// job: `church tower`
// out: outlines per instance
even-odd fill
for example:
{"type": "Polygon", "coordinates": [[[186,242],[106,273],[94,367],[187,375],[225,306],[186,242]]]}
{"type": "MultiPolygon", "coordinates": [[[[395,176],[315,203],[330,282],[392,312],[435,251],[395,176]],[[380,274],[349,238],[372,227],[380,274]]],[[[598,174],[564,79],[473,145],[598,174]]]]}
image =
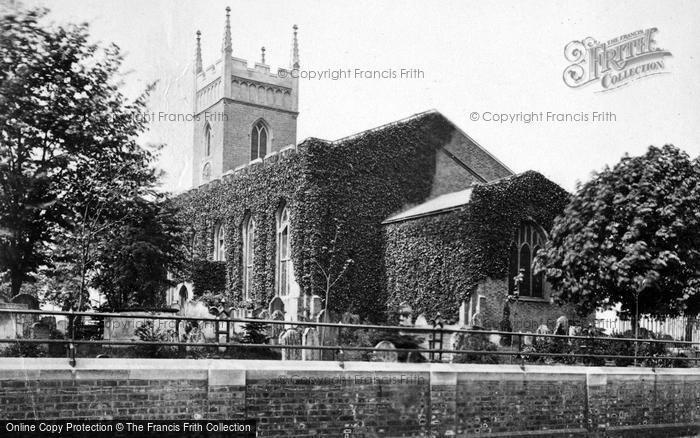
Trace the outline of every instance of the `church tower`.
{"type": "Polygon", "coordinates": [[[195,116],[193,149],[193,187],[197,187],[214,179],[220,178],[226,172],[260,159],[287,146],[296,144],[296,127],[298,112],[298,83],[299,54],[296,24],[293,28],[292,57],[289,69],[280,68],[273,74],[265,60],[265,48],[261,48],[261,60],[249,68],[246,60],[234,57],[230,20],[230,8],[227,6],[221,58],[213,64],[203,69],[201,50],[201,33],[197,31],[194,71],[194,112],[195,116]]]}

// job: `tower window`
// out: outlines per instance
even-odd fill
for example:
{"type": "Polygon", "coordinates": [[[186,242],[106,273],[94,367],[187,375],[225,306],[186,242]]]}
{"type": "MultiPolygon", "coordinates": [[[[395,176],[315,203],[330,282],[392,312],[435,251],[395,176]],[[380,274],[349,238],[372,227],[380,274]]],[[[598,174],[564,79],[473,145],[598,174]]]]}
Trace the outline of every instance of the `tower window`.
{"type": "Polygon", "coordinates": [[[508,283],[509,285],[509,293],[513,293],[517,286],[514,278],[522,271],[522,281],[519,285],[519,292],[520,296],[538,297],[543,297],[544,277],[543,273],[534,274],[532,264],[535,257],[540,248],[544,245],[546,238],[544,232],[533,222],[530,221],[522,223],[518,229],[514,231],[513,239],[510,248],[509,273],[508,283]]]}
{"type": "Polygon", "coordinates": [[[290,261],[289,216],[289,211],[286,205],[281,208],[278,214],[277,221],[277,269],[276,288],[278,296],[285,296],[289,294],[290,287],[291,265],[290,261]]]}
{"type": "Polygon", "coordinates": [[[207,123],[205,127],[204,138],[205,152],[205,156],[210,156],[211,154],[211,127],[209,123],[207,123]]]}
{"type": "Polygon", "coordinates": [[[267,153],[267,149],[269,136],[268,128],[262,120],[256,122],[252,129],[251,136],[251,161],[260,158],[264,158],[267,153]]]}
{"type": "Polygon", "coordinates": [[[251,298],[253,272],[254,270],[254,253],[255,231],[255,221],[250,217],[243,223],[243,249],[242,253],[243,263],[243,298],[247,300],[251,298]]]}
{"type": "Polygon", "coordinates": [[[214,261],[226,261],[225,246],[225,229],[222,224],[218,224],[215,228],[214,237],[214,261]]]}

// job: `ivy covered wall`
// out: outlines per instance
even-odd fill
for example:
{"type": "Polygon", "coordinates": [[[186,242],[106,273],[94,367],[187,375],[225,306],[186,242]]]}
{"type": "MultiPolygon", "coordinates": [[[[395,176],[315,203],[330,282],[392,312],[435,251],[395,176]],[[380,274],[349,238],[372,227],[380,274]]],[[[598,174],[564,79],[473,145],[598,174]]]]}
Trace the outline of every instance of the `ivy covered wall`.
{"type": "MultiPolygon", "coordinates": [[[[181,219],[189,228],[189,238],[196,235],[193,253],[194,260],[211,260],[213,252],[213,235],[216,224],[221,223],[226,227],[226,290],[221,292],[235,305],[242,300],[242,224],[249,214],[256,220],[255,255],[252,295],[256,305],[263,306],[274,296],[276,247],[276,214],[285,202],[290,206],[292,257],[296,278],[303,292],[323,295],[325,280],[321,277],[319,265],[329,272],[339,272],[345,260],[352,259],[353,263],[331,292],[329,307],[337,311],[353,310],[374,322],[384,319],[388,296],[384,279],[384,248],[382,220],[409,205],[421,203],[430,195],[434,182],[436,153],[454,135],[454,126],[439,113],[431,112],[335,142],[310,138],[297,147],[238,170],[218,181],[178,197],[181,219]],[[331,263],[327,250],[332,246],[337,226],[339,231],[335,245],[337,252],[331,263]]],[[[207,287],[195,285],[195,295],[217,283],[214,279],[207,287]]]]}
{"type": "Polygon", "coordinates": [[[491,183],[474,186],[469,202],[461,209],[445,213],[386,224],[384,232],[386,281],[390,307],[396,308],[404,302],[411,305],[415,313],[433,317],[439,312],[442,317],[450,321],[457,321],[460,303],[466,300],[479,284],[487,279],[505,280],[508,274],[509,246],[515,229],[523,220],[533,220],[546,230],[551,229],[554,218],[562,212],[570,197],[566,191],[540,174],[532,171],[523,173],[491,183]]]}

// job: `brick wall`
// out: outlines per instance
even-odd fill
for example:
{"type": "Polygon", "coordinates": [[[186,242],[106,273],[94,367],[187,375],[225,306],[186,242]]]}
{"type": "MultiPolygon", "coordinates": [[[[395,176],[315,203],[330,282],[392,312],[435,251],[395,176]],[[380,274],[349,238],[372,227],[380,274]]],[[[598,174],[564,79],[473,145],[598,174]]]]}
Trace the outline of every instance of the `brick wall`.
{"type": "MultiPolygon", "coordinates": [[[[551,332],[555,329],[557,319],[561,316],[566,316],[572,324],[584,327],[593,322],[593,315],[583,318],[577,314],[573,305],[560,305],[554,304],[550,301],[551,293],[551,286],[545,282],[544,298],[521,297],[517,304],[510,304],[511,316],[510,318],[514,331],[520,331],[534,333],[540,325],[546,324],[551,332]]],[[[477,293],[484,296],[480,310],[482,324],[485,328],[498,330],[503,316],[503,310],[508,292],[507,279],[500,280],[488,279],[478,286],[477,293]]]]}
{"type": "Polygon", "coordinates": [[[365,363],[248,361],[138,360],[139,369],[134,369],[134,359],[81,359],[74,370],[61,359],[0,359],[0,418],[5,419],[235,419],[250,418],[258,420],[260,436],[342,437],[348,428],[350,437],[503,436],[689,436],[700,432],[700,369],[601,368],[538,366],[365,363]]]}

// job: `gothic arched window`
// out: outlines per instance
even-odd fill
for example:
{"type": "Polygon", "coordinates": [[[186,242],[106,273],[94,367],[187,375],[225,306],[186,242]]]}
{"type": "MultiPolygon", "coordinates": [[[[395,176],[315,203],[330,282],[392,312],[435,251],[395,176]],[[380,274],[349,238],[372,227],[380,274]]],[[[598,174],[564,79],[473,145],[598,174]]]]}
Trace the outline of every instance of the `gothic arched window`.
{"type": "Polygon", "coordinates": [[[545,243],[546,237],[542,229],[533,222],[529,221],[521,223],[520,227],[514,232],[509,253],[509,277],[508,281],[509,293],[513,293],[517,286],[514,278],[522,271],[522,281],[519,286],[519,292],[520,296],[538,297],[543,297],[544,279],[544,273],[533,274],[533,262],[536,255],[539,250],[545,243]]]}
{"type": "Polygon", "coordinates": [[[215,228],[214,235],[214,261],[226,261],[225,246],[225,228],[222,224],[218,224],[215,228]]]}
{"type": "Polygon", "coordinates": [[[208,122],[205,126],[204,135],[205,156],[207,156],[207,157],[211,155],[211,127],[209,123],[208,122]]]}
{"type": "Polygon", "coordinates": [[[285,296],[289,294],[290,286],[291,266],[290,257],[290,236],[289,211],[286,205],[279,210],[277,217],[277,252],[276,287],[277,295],[281,296],[285,296]]]}
{"type": "Polygon", "coordinates": [[[251,297],[253,273],[254,269],[254,253],[255,231],[255,221],[249,216],[246,221],[244,221],[242,230],[243,242],[242,260],[243,270],[243,298],[247,300],[251,297]]]}
{"type": "Polygon", "coordinates": [[[264,158],[267,153],[267,149],[269,138],[269,133],[266,124],[261,120],[260,120],[254,124],[251,134],[251,161],[260,158],[264,158]]]}

